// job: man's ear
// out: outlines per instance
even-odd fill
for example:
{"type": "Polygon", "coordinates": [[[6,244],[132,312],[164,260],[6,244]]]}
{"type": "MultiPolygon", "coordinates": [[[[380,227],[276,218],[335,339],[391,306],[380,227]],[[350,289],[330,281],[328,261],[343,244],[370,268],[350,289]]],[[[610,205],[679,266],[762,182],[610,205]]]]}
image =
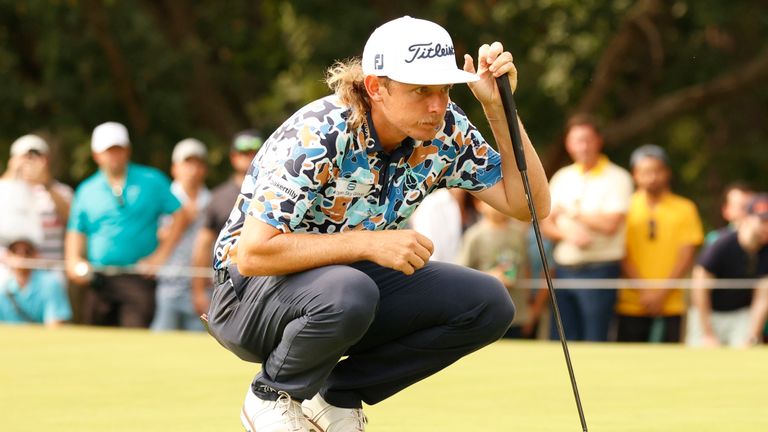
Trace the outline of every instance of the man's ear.
{"type": "Polygon", "coordinates": [[[378,102],[382,102],[382,97],[381,92],[384,87],[381,84],[379,77],[372,75],[367,75],[364,79],[364,84],[367,92],[372,101],[378,102]]]}

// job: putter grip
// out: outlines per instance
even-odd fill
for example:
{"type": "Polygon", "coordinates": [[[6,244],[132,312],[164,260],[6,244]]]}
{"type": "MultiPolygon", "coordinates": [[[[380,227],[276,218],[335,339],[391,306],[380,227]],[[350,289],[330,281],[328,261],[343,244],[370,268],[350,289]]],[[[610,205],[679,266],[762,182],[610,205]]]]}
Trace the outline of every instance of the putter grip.
{"type": "Polygon", "coordinates": [[[508,126],[512,141],[513,148],[517,166],[519,171],[523,172],[527,170],[527,166],[524,151],[517,114],[516,106],[507,74],[495,78],[498,87],[508,126]]]}

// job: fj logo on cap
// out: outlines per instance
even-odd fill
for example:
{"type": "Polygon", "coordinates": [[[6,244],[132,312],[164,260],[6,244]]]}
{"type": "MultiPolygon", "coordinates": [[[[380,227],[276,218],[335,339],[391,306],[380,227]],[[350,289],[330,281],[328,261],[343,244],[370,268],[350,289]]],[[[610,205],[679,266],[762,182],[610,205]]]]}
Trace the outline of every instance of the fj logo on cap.
{"type": "Polygon", "coordinates": [[[385,67],[384,66],[383,54],[376,54],[375,58],[374,59],[374,69],[377,70],[381,70],[385,67]]]}
{"type": "Polygon", "coordinates": [[[404,61],[407,63],[411,63],[417,59],[426,59],[438,57],[443,57],[451,55],[454,55],[454,48],[449,45],[442,45],[439,43],[424,43],[420,44],[416,44],[412,45],[408,48],[408,52],[413,54],[411,58],[404,61]]]}

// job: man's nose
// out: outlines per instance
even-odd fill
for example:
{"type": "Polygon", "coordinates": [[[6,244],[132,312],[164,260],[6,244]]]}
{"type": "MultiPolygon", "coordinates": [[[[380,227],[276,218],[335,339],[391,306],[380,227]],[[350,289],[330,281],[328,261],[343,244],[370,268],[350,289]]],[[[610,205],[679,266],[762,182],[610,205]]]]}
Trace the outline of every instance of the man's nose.
{"type": "Polygon", "coordinates": [[[428,100],[428,109],[430,113],[439,113],[447,107],[448,99],[448,95],[441,92],[435,92],[428,100]]]}

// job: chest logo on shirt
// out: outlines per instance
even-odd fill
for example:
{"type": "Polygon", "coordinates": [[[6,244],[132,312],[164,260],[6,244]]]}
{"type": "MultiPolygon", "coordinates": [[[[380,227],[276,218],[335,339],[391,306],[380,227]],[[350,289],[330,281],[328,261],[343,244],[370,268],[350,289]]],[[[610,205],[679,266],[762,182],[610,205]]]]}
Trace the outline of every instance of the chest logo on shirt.
{"type": "Polygon", "coordinates": [[[336,197],[359,198],[366,196],[370,191],[372,187],[372,184],[349,180],[350,179],[338,179],[336,182],[335,195],[336,197]]]}

